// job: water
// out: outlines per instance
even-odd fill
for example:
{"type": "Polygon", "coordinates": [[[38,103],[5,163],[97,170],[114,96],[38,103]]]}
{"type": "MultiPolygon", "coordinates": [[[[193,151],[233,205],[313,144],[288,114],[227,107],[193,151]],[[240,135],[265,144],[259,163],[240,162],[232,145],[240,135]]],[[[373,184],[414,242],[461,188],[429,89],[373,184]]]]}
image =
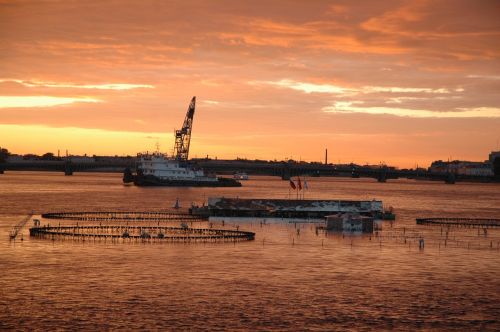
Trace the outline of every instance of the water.
{"type": "Polygon", "coordinates": [[[395,208],[397,220],[393,225],[385,223],[379,237],[316,233],[312,224],[267,223],[261,225],[262,220],[244,221],[226,220],[225,227],[256,232],[256,241],[235,243],[177,244],[118,243],[86,241],[34,239],[29,237],[27,230],[14,242],[9,242],[8,233],[27,213],[54,211],[158,210],[172,207],[178,197],[182,205],[200,204],[210,196],[286,198],[289,194],[288,183],[272,177],[254,177],[241,188],[140,188],[122,185],[119,174],[76,174],[67,178],[59,173],[8,172],[0,177],[0,329],[15,330],[106,330],[330,330],[500,330],[500,324],[500,231],[491,230],[485,235],[474,230],[451,230],[447,247],[443,243],[440,227],[415,226],[415,217],[462,216],[500,218],[500,192],[495,184],[446,184],[403,180],[378,183],[370,179],[310,178],[306,198],[339,199],[380,199],[395,208]],[[425,248],[420,251],[415,240],[390,237],[402,233],[403,228],[407,234],[419,234],[426,238],[425,248]]]}

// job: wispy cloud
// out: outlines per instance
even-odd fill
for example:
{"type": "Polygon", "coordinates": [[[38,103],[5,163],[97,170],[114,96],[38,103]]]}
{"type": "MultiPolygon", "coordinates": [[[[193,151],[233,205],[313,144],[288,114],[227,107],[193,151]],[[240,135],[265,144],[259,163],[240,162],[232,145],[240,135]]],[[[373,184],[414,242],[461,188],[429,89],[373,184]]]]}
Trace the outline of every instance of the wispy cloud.
{"type": "Polygon", "coordinates": [[[334,105],[325,107],[322,110],[327,113],[339,113],[343,114],[350,113],[359,113],[379,115],[391,115],[403,117],[426,118],[496,118],[500,117],[500,108],[490,107],[466,108],[460,108],[453,111],[439,112],[426,110],[391,107],[369,106],[359,106],[365,103],[361,101],[353,101],[351,102],[336,102],[334,105]]]}
{"type": "Polygon", "coordinates": [[[250,81],[249,84],[254,85],[269,85],[301,91],[307,93],[342,93],[352,91],[349,89],[338,86],[329,84],[317,84],[313,83],[301,82],[296,81],[287,79],[283,79],[278,81],[250,81]]]}
{"type": "Polygon", "coordinates": [[[47,107],[56,106],[75,103],[82,102],[87,102],[94,103],[101,101],[98,99],[87,97],[80,97],[76,98],[68,97],[41,96],[0,96],[0,108],[19,108],[42,107],[47,107]]]}
{"type": "Polygon", "coordinates": [[[23,80],[15,79],[0,79],[0,83],[9,82],[14,82],[22,85],[28,87],[38,87],[61,88],[90,89],[109,90],[126,90],[142,88],[154,88],[154,85],[142,84],[116,83],[92,84],[86,84],[64,83],[53,82],[39,81],[23,80]]]}
{"type": "Polygon", "coordinates": [[[444,96],[420,97],[408,96],[392,97],[385,101],[386,104],[400,104],[413,101],[435,101],[437,100],[442,101],[459,100],[463,98],[462,96],[458,95],[446,95],[444,96]]]}
{"type": "Polygon", "coordinates": [[[447,94],[451,92],[445,88],[414,87],[380,86],[364,86],[357,88],[344,87],[330,84],[320,84],[296,81],[287,79],[283,79],[278,81],[250,81],[249,84],[254,85],[268,85],[300,91],[306,93],[329,93],[333,94],[348,93],[352,94],[359,93],[367,94],[376,93],[409,93],[414,94],[418,93],[431,94],[447,94]]]}
{"type": "Polygon", "coordinates": [[[210,105],[218,105],[220,102],[212,100],[203,100],[203,103],[210,105]]]}
{"type": "Polygon", "coordinates": [[[367,93],[386,92],[393,93],[428,93],[443,94],[451,92],[448,89],[442,88],[435,89],[431,88],[425,88],[403,87],[392,87],[372,86],[367,86],[362,88],[362,92],[367,93]]]}
{"type": "Polygon", "coordinates": [[[467,78],[483,79],[488,80],[500,80],[500,75],[467,75],[467,78]]]}

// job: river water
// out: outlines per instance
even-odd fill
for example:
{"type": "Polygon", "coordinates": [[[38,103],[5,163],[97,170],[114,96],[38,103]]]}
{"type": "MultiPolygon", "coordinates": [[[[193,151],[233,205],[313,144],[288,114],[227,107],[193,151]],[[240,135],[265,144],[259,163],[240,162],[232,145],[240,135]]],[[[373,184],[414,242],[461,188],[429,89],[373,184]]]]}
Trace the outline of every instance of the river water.
{"type": "Polygon", "coordinates": [[[8,172],[0,177],[0,330],[219,330],[340,330],[500,330],[500,230],[451,229],[445,245],[442,227],[415,225],[415,218],[458,216],[500,218],[500,189],[499,185],[459,183],[451,186],[436,182],[393,180],[381,184],[371,179],[311,178],[305,199],[381,199],[385,205],[394,207],[397,217],[394,223],[384,222],[378,235],[352,236],[317,231],[312,224],[294,224],[283,221],[265,223],[261,220],[225,220],[225,228],[256,232],[255,241],[232,243],[160,243],[58,240],[30,238],[27,225],[15,241],[9,241],[9,231],[32,210],[36,214],[52,211],[141,211],[170,209],[178,198],[183,207],[202,203],[212,196],[251,198],[286,198],[290,196],[288,183],[274,177],[253,177],[240,188],[142,188],[122,185],[120,174],[90,173],[65,176],[59,173],[25,172],[8,172]],[[401,233],[425,238],[425,247],[420,249],[415,238],[402,239],[401,233]]]}

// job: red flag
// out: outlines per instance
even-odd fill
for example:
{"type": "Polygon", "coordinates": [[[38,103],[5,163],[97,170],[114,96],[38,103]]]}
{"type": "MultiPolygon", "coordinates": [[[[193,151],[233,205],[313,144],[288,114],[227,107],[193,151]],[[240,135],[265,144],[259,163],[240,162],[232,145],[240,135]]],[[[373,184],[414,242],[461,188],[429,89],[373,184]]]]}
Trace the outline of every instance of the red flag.
{"type": "Polygon", "coordinates": [[[302,186],[301,182],[300,177],[297,177],[297,182],[298,180],[297,185],[299,191],[302,190],[302,186]]]}
{"type": "Polygon", "coordinates": [[[296,188],[296,186],[292,179],[290,179],[290,184],[291,188],[295,190],[296,188]]]}

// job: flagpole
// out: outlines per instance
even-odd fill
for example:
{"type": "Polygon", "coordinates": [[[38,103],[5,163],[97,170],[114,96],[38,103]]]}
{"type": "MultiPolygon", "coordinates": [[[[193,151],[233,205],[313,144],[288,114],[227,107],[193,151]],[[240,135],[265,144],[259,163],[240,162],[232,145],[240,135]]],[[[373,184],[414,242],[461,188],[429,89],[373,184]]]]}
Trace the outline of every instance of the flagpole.
{"type": "Polygon", "coordinates": [[[291,199],[290,192],[290,187],[292,188],[292,189],[296,190],[296,187],[295,183],[294,183],[292,178],[290,178],[289,183],[290,186],[289,189],[289,200],[291,199]]]}
{"type": "Polygon", "coordinates": [[[308,190],[308,183],[306,179],[304,180],[304,184],[303,189],[304,187],[303,195],[303,199],[305,199],[305,191],[308,190]]]}

